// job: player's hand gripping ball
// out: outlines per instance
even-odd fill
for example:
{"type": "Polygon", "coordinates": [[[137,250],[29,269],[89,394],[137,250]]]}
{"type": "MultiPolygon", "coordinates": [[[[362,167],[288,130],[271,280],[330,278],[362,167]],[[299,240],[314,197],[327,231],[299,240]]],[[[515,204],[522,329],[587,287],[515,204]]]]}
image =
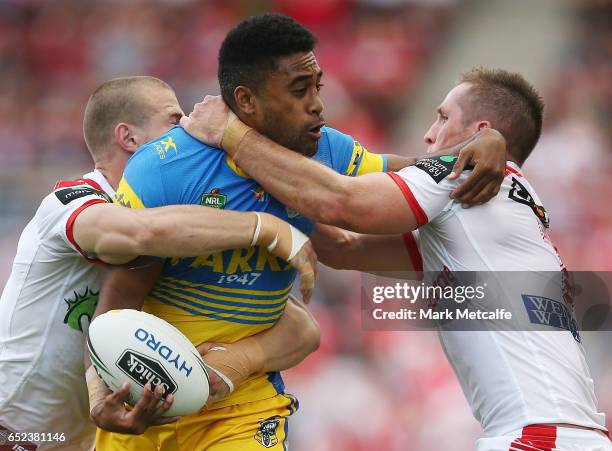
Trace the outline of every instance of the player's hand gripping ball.
{"type": "Polygon", "coordinates": [[[130,382],[130,392],[127,403],[133,405],[140,399],[146,384],[150,382],[152,391],[161,384],[164,397],[171,393],[174,398],[173,404],[163,416],[168,417],[189,415],[199,411],[206,403],[209,396],[209,383],[207,371],[199,353],[191,342],[176,328],[159,318],[141,311],[125,309],[126,310],[113,310],[96,317],[89,327],[88,348],[91,361],[97,372],[111,390],[116,392],[126,382],[130,382]]]}

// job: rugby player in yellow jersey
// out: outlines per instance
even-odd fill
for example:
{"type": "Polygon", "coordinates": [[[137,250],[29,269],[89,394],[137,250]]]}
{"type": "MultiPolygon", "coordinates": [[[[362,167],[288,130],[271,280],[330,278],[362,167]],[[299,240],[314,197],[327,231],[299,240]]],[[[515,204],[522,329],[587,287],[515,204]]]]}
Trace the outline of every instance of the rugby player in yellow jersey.
{"type": "MultiPolygon", "coordinates": [[[[126,161],[139,146],[167,131],[178,122],[183,113],[173,89],[163,81],[153,77],[136,76],[113,79],[100,85],[89,99],[84,116],[84,133],[86,142],[97,169],[77,182],[62,182],[67,185],[79,187],[95,185],[71,197],[70,205],[75,204],[70,236],[74,247],[89,261],[94,260],[115,264],[127,263],[139,254],[165,256],[189,256],[190,252],[201,253],[248,245],[254,242],[270,244],[276,240],[277,245],[269,250],[282,259],[293,245],[289,225],[270,215],[234,212],[196,206],[177,206],[143,211],[130,210],[109,202],[120,180],[126,161]]],[[[295,365],[318,346],[318,326],[308,311],[296,302],[291,302],[281,318],[274,327],[245,341],[236,343],[228,352],[215,354],[215,362],[222,360],[224,365],[240,364],[242,352],[255,350],[252,360],[275,371],[295,365]]],[[[88,377],[91,415],[98,424],[117,431],[136,433],[156,422],[171,404],[172,396],[158,406],[161,394],[145,389],[145,394],[131,411],[126,410],[122,401],[129,392],[128,385],[110,395],[90,366],[88,377]]],[[[305,275],[306,289],[310,290],[313,265],[316,260],[307,243],[291,262],[305,275]]],[[[212,372],[211,377],[211,396],[221,396],[227,386],[212,372]]],[[[96,274],[100,268],[104,274],[112,273],[113,267],[89,265],[96,274]]],[[[136,275],[147,262],[129,263],[136,275]]],[[[129,304],[118,302],[117,308],[129,308],[129,304]]],[[[205,352],[209,346],[202,346],[200,352],[205,352]]],[[[71,412],[76,416],[81,412],[71,412]]]]}
{"type": "MultiPolygon", "coordinates": [[[[223,96],[247,127],[253,127],[272,139],[345,175],[360,175],[364,173],[399,169],[412,161],[406,158],[371,154],[345,134],[324,126],[322,114],[323,107],[319,94],[322,73],[312,52],[316,40],[310,32],[289,18],[278,15],[264,15],[245,20],[227,35],[220,52],[219,79],[223,96]]],[[[136,278],[127,271],[118,271],[104,282],[101,308],[114,308],[117,300],[130,302],[171,322],[193,341],[231,341],[254,334],[271,326],[282,310],[294,275],[290,269],[259,248],[171,261],[148,268],[148,273],[136,278]]],[[[150,207],[172,203],[206,202],[224,208],[272,212],[309,235],[315,224],[269,197],[255,182],[220,151],[197,142],[181,128],[174,128],[160,139],[140,149],[129,162],[118,190],[118,198],[132,207],[150,207]]],[[[98,431],[97,450],[129,449],[247,450],[286,449],[288,418],[296,409],[295,400],[284,393],[282,382],[277,374],[266,375],[267,367],[251,364],[252,353],[245,353],[243,368],[221,368],[233,381],[243,384],[232,395],[197,415],[179,419],[176,423],[149,428],[142,436],[128,436],[98,431]]],[[[504,152],[481,151],[475,171],[476,180],[497,184],[503,172],[504,152]]],[[[243,135],[237,133],[226,138],[239,140],[243,135]]],[[[209,355],[223,355],[222,351],[212,351],[209,355]]]]}

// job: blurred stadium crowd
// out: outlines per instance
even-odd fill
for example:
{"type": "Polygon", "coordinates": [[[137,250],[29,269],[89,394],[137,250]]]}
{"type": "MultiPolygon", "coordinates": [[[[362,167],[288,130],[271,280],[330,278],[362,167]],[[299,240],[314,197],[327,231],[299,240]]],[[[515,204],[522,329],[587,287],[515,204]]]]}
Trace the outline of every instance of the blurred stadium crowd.
{"type": "MultiPolygon", "coordinates": [[[[301,0],[237,1],[144,0],[56,1],[4,0],[0,6],[0,283],[7,279],[19,232],[55,179],[80,175],[92,166],[82,138],[82,111],[90,93],[100,82],[118,75],[151,74],[168,81],[176,90],[185,112],[206,93],[219,93],[216,78],[218,48],[226,32],[245,16],[271,10],[287,13],[309,27],[320,38],[316,53],[325,74],[323,93],[327,123],[358,138],[371,150],[388,151],[397,116],[406,108],[443,39],[452,33],[453,20],[461,6],[461,0],[328,0],[324,2],[301,0]]],[[[323,270],[312,308],[322,327],[322,349],[286,375],[287,388],[302,400],[300,412],[292,423],[292,450],[418,450],[443,449],[468,450],[479,431],[433,333],[361,333],[359,301],[360,291],[358,274],[323,270]]],[[[570,269],[612,270],[612,215],[608,206],[612,193],[611,113],[612,107],[612,3],[604,0],[584,0],[576,3],[574,44],[543,91],[547,106],[545,131],[525,171],[551,214],[554,240],[570,269]]],[[[612,365],[606,347],[596,340],[593,352],[600,356],[593,370],[600,394],[600,409],[612,415],[612,365]]]]}

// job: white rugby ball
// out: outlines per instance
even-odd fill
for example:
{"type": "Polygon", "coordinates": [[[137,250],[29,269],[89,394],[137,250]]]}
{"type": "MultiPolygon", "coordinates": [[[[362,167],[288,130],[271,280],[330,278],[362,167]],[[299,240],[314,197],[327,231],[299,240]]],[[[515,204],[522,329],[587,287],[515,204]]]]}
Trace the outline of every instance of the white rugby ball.
{"type": "Polygon", "coordinates": [[[140,398],[148,381],[153,389],[160,384],[164,387],[164,397],[171,393],[174,397],[173,405],[163,416],[184,416],[198,412],[205,404],[209,395],[209,385],[208,376],[204,363],[195,347],[178,329],[156,316],[137,310],[125,309],[110,311],[96,317],[90,325],[88,336],[88,348],[91,361],[98,374],[112,391],[116,391],[126,382],[130,382],[130,394],[127,400],[128,404],[134,405],[140,398]]]}

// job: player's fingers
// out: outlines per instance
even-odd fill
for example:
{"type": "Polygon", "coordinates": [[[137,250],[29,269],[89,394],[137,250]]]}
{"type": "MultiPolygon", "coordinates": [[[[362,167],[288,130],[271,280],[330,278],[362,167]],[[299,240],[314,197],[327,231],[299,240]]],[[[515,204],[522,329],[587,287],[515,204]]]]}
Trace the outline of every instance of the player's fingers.
{"type": "Polygon", "coordinates": [[[472,191],[482,177],[474,170],[473,173],[464,181],[451,193],[451,197],[458,201],[464,196],[468,193],[472,191]]]}
{"type": "MultiPolygon", "coordinates": [[[[170,409],[174,400],[174,398],[172,394],[168,394],[162,403],[154,410],[154,415],[153,413],[152,418],[154,421],[158,421],[158,419],[162,419],[161,416],[170,409]]],[[[178,419],[178,417],[171,417],[174,418],[178,419]]],[[[177,420],[172,420],[175,421],[177,420]]]]}
{"type": "Polygon", "coordinates": [[[480,193],[475,196],[473,200],[473,204],[483,204],[487,202],[493,198],[498,194],[500,190],[500,186],[497,181],[491,181],[482,189],[480,193]]]}
{"type": "Polygon", "coordinates": [[[472,157],[472,152],[468,149],[463,149],[460,153],[453,167],[452,171],[449,175],[448,178],[452,180],[457,178],[462,172],[469,163],[472,157]]]}
{"type": "Polygon", "coordinates": [[[210,342],[206,342],[197,346],[196,348],[201,356],[202,356],[209,352],[213,347],[218,346],[218,344],[216,343],[210,342]]]}
{"type": "Polygon", "coordinates": [[[470,191],[466,193],[462,196],[456,199],[456,201],[461,203],[464,208],[467,208],[476,204],[476,197],[483,192],[486,188],[489,182],[488,180],[484,179],[480,179],[470,191]]]}
{"type": "Polygon", "coordinates": [[[179,122],[181,126],[185,129],[189,129],[191,125],[192,121],[191,117],[186,115],[182,116],[179,122]]]}
{"type": "Polygon", "coordinates": [[[311,269],[306,272],[300,272],[300,291],[302,295],[304,303],[309,303],[312,293],[314,288],[315,278],[314,270],[311,269]]]}
{"type": "Polygon", "coordinates": [[[126,381],[121,387],[121,388],[106,397],[107,401],[116,404],[123,404],[124,400],[128,395],[130,390],[130,384],[126,381]]]}
{"type": "Polygon", "coordinates": [[[160,384],[153,389],[150,394],[142,405],[138,412],[135,412],[133,416],[134,416],[145,425],[149,425],[151,421],[155,420],[158,416],[156,412],[162,398],[163,392],[163,388],[160,384]]]}
{"type": "Polygon", "coordinates": [[[155,387],[155,388],[153,392],[153,396],[151,400],[150,399],[149,407],[156,407],[159,402],[162,399],[164,391],[163,386],[160,384],[155,387]]]}
{"type": "Polygon", "coordinates": [[[305,303],[309,302],[314,288],[316,277],[316,261],[317,263],[316,253],[309,246],[305,246],[292,260],[299,273],[300,283],[300,290],[305,303]]]}
{"type": "Polygon", "coordinates": [[[490,201],[492,199],[500,192],[501,185],[497,179],[493,179],[488,182],[485,186],[474,198],[474,204],[483,204],[490,201]]]}
{"type": "Polygon", "coordinates": [[[132,417],[133,416],[139,417],[146,414],[150,404],[153,397],[153,393],[152,392],[150,383],[146,383],[144,387],[143,393],[142,393],[141,397],[134,406],[130,413],[132,417]]]}
{"type": "Polygon", "coordinates": [[[309,304],[311,300],[312,296],[313,290],[301,290],[302,295],[302,299],[305,304],[309,304]]]}

